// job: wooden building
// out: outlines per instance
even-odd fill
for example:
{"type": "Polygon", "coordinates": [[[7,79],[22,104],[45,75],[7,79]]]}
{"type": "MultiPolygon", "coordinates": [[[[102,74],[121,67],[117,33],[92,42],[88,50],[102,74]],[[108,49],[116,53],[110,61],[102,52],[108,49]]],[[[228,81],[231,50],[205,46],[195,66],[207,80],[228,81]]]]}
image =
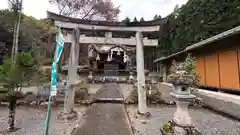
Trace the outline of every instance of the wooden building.
{"type": "Polygon", "coordinates": [[[222,33],[202,41],[192,45],[188,47],[184,50],[175,54],[165,57],[159,58],[153,62],[161,62],[163,69],[162,75],[164,81],[169,73],[169,69],[173,60],[180,62],[184,60],[189,53],[195,57],[196,63],[196,71],[198,72],[199,76],[200,83],[202,87],[213,88],[223,90],[228,90],[237,92],[240,91],[240,64],[239,66],[240,60],[240,26],[234,28],[222,33]]]}

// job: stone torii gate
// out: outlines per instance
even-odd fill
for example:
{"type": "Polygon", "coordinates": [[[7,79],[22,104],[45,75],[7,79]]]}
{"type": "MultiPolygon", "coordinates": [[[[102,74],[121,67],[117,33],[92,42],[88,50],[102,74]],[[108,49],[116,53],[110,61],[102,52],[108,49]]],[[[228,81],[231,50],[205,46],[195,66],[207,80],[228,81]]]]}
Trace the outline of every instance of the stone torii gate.
{"type": "Polygon", "coordinates": [[[79,61],[79,54],[80,48],[83,49],[85,48],[79,47],[83,44],[87,44],[106,45],[104,46],[113,45],[124,45],[130,47],[136,47],[136,52],[137,74],[137,82],[139,102],[138,107],[140,113],[147,113],[146,98],[145,83],[144,56],[144,52],[143,47],[155,47],[159,44],[157,38],[153,39],[143,38],[143,33],[151,33],[158,32],[162,23],[162,20],[157,20],[135,23],[126,24],[122,22],[115,22],[97,21],[77,19],[66,17],[52,13],[48,12],[48,18],[52,20],[56,26],[66,30],[67,32],[65,36],[65,43],[71,43],[70,52],[69,60],[68,65],[68,85],[69,87],[66,92],[65,96],[65,100],[64,109],[66,114],[70,114],[73,112],[74,98],[74,94],[75,94],[74,90],[71,86],[78,83],[77,74],[77,69],[79,61]],[[84,32],[89,31],[91,32],[96,31],[105,33],[105,37],[84,36],[80,34],[80,31],[84,33],[84,32]],[[127,32],[132,34],[135,33],[134,37],[117,38],[112,35],[116,32],[120,33],[127,32]]]}

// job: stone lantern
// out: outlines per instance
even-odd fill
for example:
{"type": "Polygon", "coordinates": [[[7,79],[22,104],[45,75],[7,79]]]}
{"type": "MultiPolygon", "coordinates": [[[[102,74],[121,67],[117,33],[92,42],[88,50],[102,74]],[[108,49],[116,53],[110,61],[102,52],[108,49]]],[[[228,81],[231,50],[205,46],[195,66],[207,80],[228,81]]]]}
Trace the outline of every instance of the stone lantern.
{"type": "Polygon", "coordinates": [[[130,83],[133,83],[135,79],[133,75],[134,74],[131,70],[130,72],[129,75],[130,73],[129,79],[130,83]]]}
{"type": "Polygon", "coordinates": [[[197,96],[191,94],[191,90],[190,86],[193,82],[194,80],[194,76],[188,73],[184,68],[183,64],[179,64],[181,65],[178,65],[177,69],[174,73],[169,76],[168,77],[168,82],[172,83],[174,87],[174,91],[169,94],[175,98],[176,98],[177,110],[175,113],[172,121],[176,126],[173,128],[175,135],[186,135],[186,128],[193,129],[194,129],[193,126],[191,117],[189,115],[188,111],[188,107],[189,103],[197,96]]]}
{"type": "Polygon", "coordinates": [[[93,73],[91,69],[89,72],[88,78],[89,80],[93,80],[93,73]]]}

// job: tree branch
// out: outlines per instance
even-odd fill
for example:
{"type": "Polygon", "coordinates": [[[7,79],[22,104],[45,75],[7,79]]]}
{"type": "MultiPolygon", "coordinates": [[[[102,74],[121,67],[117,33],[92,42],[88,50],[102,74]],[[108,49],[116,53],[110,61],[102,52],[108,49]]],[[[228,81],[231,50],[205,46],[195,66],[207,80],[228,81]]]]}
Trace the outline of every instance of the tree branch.
{"type": "MultiPolygon", "coordinates": [[[[89,16],[90,12],[94,9],[93,7],[81,18],[84,19],[88,16],[89,16]]],[[[91,15],[91,17],[92,17],[92,16],[91,15]]]]}

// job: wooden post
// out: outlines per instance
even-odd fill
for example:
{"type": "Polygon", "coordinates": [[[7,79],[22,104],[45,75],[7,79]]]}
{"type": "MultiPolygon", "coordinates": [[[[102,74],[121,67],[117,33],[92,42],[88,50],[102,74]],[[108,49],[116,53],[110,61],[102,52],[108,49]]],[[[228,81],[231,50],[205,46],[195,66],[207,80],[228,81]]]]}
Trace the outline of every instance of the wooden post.
{"type": "Polygon", "coordinates": [[[138,109],[139,113],[144,114],[147,112],[146,98],[145,81],[145,75],[144,64],[144,60],[143,43],[142,36],[141,32],[136,32],[136,39],[137,43],[136,48],[136,52],[137,68],[137,78],[138,94],[138,109]]]}

